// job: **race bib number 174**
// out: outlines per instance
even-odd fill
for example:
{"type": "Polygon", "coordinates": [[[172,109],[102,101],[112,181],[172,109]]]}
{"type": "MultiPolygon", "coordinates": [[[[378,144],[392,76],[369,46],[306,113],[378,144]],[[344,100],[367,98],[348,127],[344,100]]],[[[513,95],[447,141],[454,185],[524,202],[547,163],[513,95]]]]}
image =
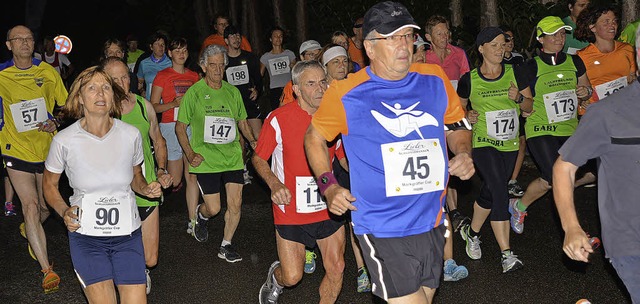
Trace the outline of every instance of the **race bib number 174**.
{"type": "Polygon", "coordinates": [[[443,190],[445,185],[445,173],[446,165],[443,153],[443,148],[440,144],[439,139],[421,139],[385,144],[381,145],[384,168],[386,196],[390,197],[395,196],[420,194],[443,190]]]}

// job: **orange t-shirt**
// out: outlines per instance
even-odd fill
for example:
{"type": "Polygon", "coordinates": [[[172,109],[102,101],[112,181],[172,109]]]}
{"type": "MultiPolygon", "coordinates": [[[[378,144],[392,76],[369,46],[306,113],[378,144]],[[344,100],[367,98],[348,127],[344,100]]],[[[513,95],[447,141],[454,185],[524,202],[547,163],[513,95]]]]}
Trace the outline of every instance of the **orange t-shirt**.
{"type": "MultiPolygon", "coordinates": [[[[208,46],[214,44],[215,44],[227,47],[227,45],[225,41],[224,42],[224,37],[216,33],[207,37],[204,41],[201,48],[200,53],[208,46]]],[[[242,38],[240,48],[248,52],[252,52],[251,47],[248,41],[245,36],[242,36],[242,38]]]]}
{"type": "Polygon", "coordinates": [[[615,46],[613,51],[608,53],[603,53],[592,43],[576,53],[583,61],[585,65],[588,77],[593,89],[593,94],[589,103],[594,103],[606,97],[624,87],[628,84],[628,80],[636,77],[627,77],[630,75],[635,75],[636,69],[636,64],[634,50],[632,46],[623,42],[615,41],[615,46]]]}
{"type": "Polygon", "coordinates": [[[283,90],[282,94],[280,98],[280,106],[287,104],[296,100],[292,86],[293,86],[292,81],[288,81],[283,90]]]}
{"type": "Polygon", "coordinates": [[[363,45],[363,49],[358,49],[355,45],[355,44],[351,38],[348,38],[351,40],[349,44],[348,50],[348,54],[351,60],[359,64],[361,68],[365,68],[365,59],[366,57],[364,47],[363,45]]]}

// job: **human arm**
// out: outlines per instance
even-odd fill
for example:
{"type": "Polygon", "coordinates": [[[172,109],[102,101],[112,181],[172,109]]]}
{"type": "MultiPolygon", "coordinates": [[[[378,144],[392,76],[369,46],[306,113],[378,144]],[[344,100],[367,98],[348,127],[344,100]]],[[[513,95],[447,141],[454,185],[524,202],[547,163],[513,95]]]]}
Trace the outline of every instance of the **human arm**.
{"type": "MultiPolygon", "coordinates": [[[[317,178],[326,173],[331,173],[331,165],[325,138],[319,132],[312,124],[308,128],[305,137],[304,145],[308,161],[311,168],[317,178]]],[[[328,210],[337,215],[343,215],[348,209],[354,211],[358,209],[351,203],[356,200],[349,190],[345,189],[336,182],[330,185],[325,189],[323,194],[326,199],[328,210]]],[[[334,177],[332,182],[336,180],[334,177]]]]}
{"type": "Polygon", "coordinates": [[[175,130],[178,141],[189,163],[193,167],[197,167],[201,164],[204,159],[202,155],[195,153],[190,145],[186,130],[187,129],[187,125],[179,121],[176,122],[175,130]]]}
{"type": "Polygon", "coordinates": [[[80,228],[79,220],[78,216],[73,212],[80,207],[76,206],[69,206],[63,199],[58,187],[61,174],[54,173],[46,169],[45,168],[43,176],[43,190],[46,203],[59,215],[63,218],[64,223],[69,231],[73,232],[80,228]]]}
{"type": "Polygon", "coordinates": [[[140,195],[150,198],[159,198],[162,194],[162,187],[158,181],[154,181],[147,183],[142,173],[141,165],[134,165],[133,170],[134,177],[130,185],[132,190],[140,195]]]}
{"type": "Polygon", "coordinates": [[[252,163],[255,169],[258,174],[265,182],[271,190],[271,198],[274,203],[280,205],[289,205],[292,197],[291,191],[279,180],[271,170],[266,160],[263,159],[256,154],[254,154],[252,158],[252,163]]]}
{"type": "Polygon", "coordinates": [[[243,136],[248,140],[253,150],[254,149],[256,148],[257,139],[253,136],[252,128],[251,127],[245,119],[238,121],[238,127],[243,136]]]}
{"type": "Polygon", "coordinates": [[[569,258],[578,261],[588,262],[589,253],[593,253],[593,248],[589,243],[589,239],[579,223],[576,212],[574,201],[574,194],[575,174],[578,167],[571,163],[564,160],[560,154],[553,167],[553,191],[554,199],[565,235],[563,246],[563,250],[569,258]]]}
{"type": "Polygon", "coordinates": [[[167,164],[167,151],[166,142],[160,131],[156,114],[150,102],[145,100],[146,106],[147,116],[149,120],[150,127],[149,130],[149,136],[152,142],[154,149],[154,155],[158,169],[156,173],[157,179],[163,188],[168,188],[173,182],[171,175],[166,172],[167,164]]]}
{"type": "Polygon", "coordinates": [[[168,102],[161,103],[161,98],[164,87],[153,84],[151,95],[149,100],[155,112],[153,116],[155,116],[155,113],[161,113],[179,106],[180,105],[181,97],[175,97],[172,101],[168,102]]]}

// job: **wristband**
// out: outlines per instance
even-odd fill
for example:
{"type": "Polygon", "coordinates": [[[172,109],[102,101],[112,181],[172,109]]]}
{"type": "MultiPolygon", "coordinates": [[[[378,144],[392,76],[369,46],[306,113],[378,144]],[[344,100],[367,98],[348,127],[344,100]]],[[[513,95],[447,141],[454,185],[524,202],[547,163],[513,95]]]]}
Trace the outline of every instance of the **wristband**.
{"type": "Polygon", "coordinates": [[[322,174],[318,177],[317,182],[320,194],[323,195],[327,188],[331,186],[331,185],[338,184],[338,182],[333,173],[329,171],[322,174]]]}
{"type": "Polygon", "coordinates": [[[157,171],[161,171],[165,173],[165,174],[169,174],[167,170],[164,168],[161,167],[157,169],[157,171]]]}

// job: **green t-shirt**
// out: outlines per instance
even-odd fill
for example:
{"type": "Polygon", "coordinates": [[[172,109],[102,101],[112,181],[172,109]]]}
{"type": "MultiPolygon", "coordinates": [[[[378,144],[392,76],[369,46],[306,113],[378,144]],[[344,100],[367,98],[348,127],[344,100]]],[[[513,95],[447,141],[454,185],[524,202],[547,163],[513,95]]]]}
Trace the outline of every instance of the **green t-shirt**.
{"type": "MultiPolygon", "coordinates": [[[[130,112],[122,115],[121,120],[137,128],[140,132],[142,136],[142,143],[144,159],[142,166],[142,171],[146,181],[149,183],[157,180],[155,160],[152,152],[150,136],[149,137],[150,124],[148,120],[146,106],[143,97],[136,95],[136,104],[130,112]]],[[[139,207],[159,206],[160,198],[149,199],[136,194],[136,202],[139,207]]]]}
{"type": "Polygon", "coordinates": [[[619,37],[618,40],[630,44],[635,47],[636,30],[640,24],[640,19],[630,23],[624,28],[619,37]]]}
{"type": "Polygon", "coordinates": [[[577,25],[573,21],[569,15],[561,20],[567,25],[571,26],[573,29],[573,31],[566,31],[566,39],[563,51],[568,54],[575,55],[578,50],[580,50],[589,45],[588,42],[578,40],[574,37],[573,33],[575,32],[577,25]]]}
{"type": "Polygon", "coordinates": [[[526,139],[534,137],[546,135],[559,136],[571,136],[574,132],[578,124],[577,113],[579,102],[576,95],[576,88],[578,79],[577,74],[577,69],[574,63],[571,55],[567,55],[566,60],[561,64],[554,66],[548,65],[541,60],[539,56],[534,58],[537,65],[537,71],[534,90],[535,92],[533,108],[534,112],[527,119],[525,126],[526,139]]]}
{"type": "Polygon", "coordinates": [[[474,109],[479,113],[478,121],[473,127],[473,148],[488,147],[492,147],[499,151],[506,152],[519,150],[519,138],[518,140],[520,110],[518,105],[508,97],[508,92],[512,82],[517,85],[516,79],[512,65],[504,65],[503,73],[498,79],[488,80],[481,76],[477,68],[470,72],[471,92],[470,91],[469,101],[474,109]]]}
{"type": "Polygon", "coordinates": [[[236,122],[247,119],[247,115],[240,92],[237,88],[223,80],[221,89],[212,89],[203,78],[189,88],[183,97],[178,114],[178,121],[191,126],[192,134],[190,140],[190,144],[194,152],[203,156],[204,160],[197,168],[190,166],[189,171],[193,173],[215,173],[239,170],[244,168],[242,156],[242,151],[239,141],[240,133],[236,122]]]}

